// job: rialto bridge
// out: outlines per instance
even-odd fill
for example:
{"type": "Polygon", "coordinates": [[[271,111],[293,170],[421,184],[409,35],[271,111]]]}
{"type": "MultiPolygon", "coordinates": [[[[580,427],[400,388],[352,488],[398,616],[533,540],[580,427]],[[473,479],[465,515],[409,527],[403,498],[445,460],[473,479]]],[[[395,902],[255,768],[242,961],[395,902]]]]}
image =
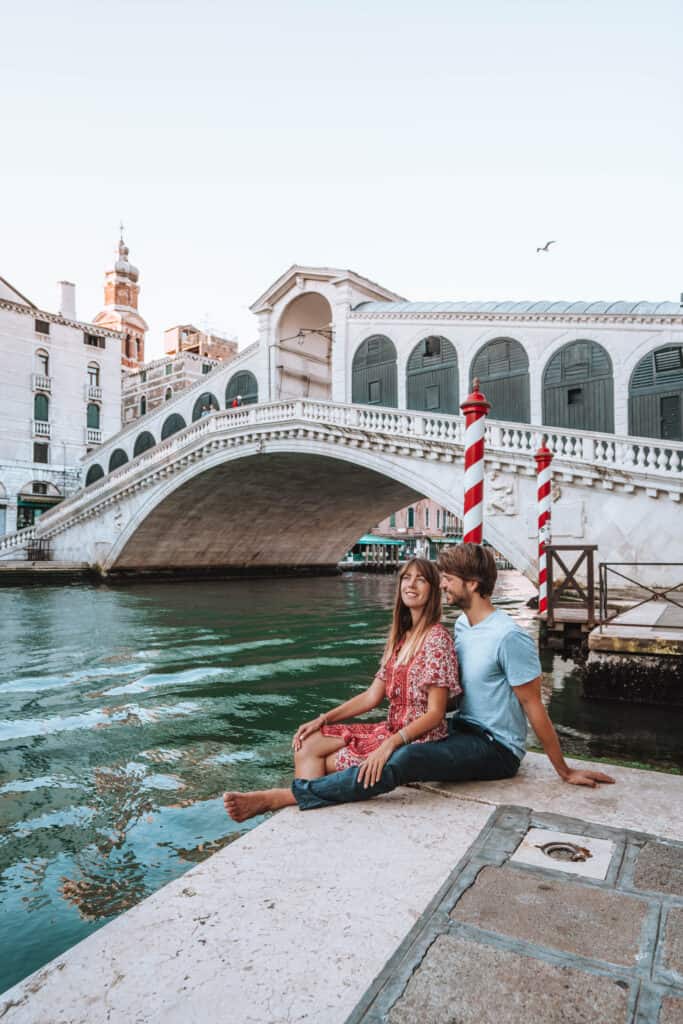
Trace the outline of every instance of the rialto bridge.
{"type": "Polygon", "coordinates": [[[260,337],[233,362],[213,369],[199,384],[133,422],[90,453],[84,464],[84,489],[41,517],[34,528],[0,539],[0,558],[13,558],[30,537],[50,539],[53,558],[88,562],[109,573],[139,570],[332,566],[370,526],[423,494],[461,516],[464,422],[457,412],[472,377],[478,375],[492,407],[487,429],[485,536],[518,567],[535,577],[536,528],[534,451],[545,433],[554,452],[553,537],[559,543],[598,543],[601,561],[683,561],[680,500],[683,489],[683,312],[677,304],[573,303],[411,303],[352,272],[294,266],[253,305],[260,337]]]}

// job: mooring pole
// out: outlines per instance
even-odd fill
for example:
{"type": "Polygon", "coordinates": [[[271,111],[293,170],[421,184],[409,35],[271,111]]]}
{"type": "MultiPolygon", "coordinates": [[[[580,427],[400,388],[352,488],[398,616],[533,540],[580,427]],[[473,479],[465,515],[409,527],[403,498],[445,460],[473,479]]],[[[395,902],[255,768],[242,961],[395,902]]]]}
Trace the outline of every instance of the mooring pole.
{"type": "Polygon", "coordinates": [[[465,417],[465,459],[463,543],[483,543],[484,454],[485,421],[491,405],[479,389],[480,385],[479,378],[474,378],[472,385],[472,391],[463,402],[460,407],[465,417]]]}
{"type": "Polygon", "coordinates": [[[547,563],[546,545],[551,542],[551,480],[552,476],[551,465],[553,453],[546,445],[547,438],[544,434],[541,441],[541,446],[534,456],[537,468],[537,500],[538,522],[538,548],[539,614],[548,613],[547,563]]]}

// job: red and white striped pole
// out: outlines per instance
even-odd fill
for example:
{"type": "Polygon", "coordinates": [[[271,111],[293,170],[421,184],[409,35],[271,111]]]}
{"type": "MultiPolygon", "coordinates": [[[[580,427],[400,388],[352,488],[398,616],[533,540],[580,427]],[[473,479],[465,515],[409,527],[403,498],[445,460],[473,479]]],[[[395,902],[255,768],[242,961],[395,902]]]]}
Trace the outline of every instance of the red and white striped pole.
{"type": "Polygon", "coordinates": [[[550,543],[551,537],[551,480],[552,476],[551,465],[553,454],[546,444],[547,439],[544,435],[539,449],[534,456],[537,468],[538,543],[539,613],[547,613],[548,604],[547,585],[547,563],[546,544],[550,543]]]}
{"type": "Polygon", "coordinates": [[[484,453],[485,418],[490,408],[490,404],[479,390],[480,382],[476,377],[472,385],[472,391],[463,402],[460,407],[465,417],[465,458],[463,542],[481,544],[483,540],[484,453]]]}

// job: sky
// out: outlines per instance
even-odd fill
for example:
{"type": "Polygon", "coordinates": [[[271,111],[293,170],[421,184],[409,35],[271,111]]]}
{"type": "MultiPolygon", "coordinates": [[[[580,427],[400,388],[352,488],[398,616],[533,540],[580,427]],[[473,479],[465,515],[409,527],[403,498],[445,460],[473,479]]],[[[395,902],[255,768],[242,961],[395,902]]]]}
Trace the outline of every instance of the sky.
{"type": "Polygon", "coordinates": [[[228,0],[29,1],[22,5],[3,4],[0,14],[0,274],[45,310],[57,309],[57,280],[75,281],[78,318],[89,321],[102,306],[104,270],[111,265],[121,219],[132,262],[140,268],[140,311],[150,325],[146,357],[162,354],[162,330],[176,323],[208,324],[247,345],[257,337],[249,305],[293,263],[349,268],[412,300],[447,299],[678,299],[683,289],[683,32],[683,5],[677,0],[420,0],[308,0],[235,2],[228,0]],[[548,254],[534,251],[551,238],[558,241],[548,254]]]}

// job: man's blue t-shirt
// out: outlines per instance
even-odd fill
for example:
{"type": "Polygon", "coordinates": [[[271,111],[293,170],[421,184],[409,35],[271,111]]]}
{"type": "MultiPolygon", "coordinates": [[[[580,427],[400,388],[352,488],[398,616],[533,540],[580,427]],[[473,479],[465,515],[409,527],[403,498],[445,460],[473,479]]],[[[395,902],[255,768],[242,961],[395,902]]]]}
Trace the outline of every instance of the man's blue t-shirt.
{"type": "Polygon", "coordinates": [[[535,641],[503,611],[496,610],[480,623],[471,626],[465,613],[456,622],[454,631],[455,645],[459,663],[460,678],[464,693],[461,698],[457,718],[480,726],[521,759],[524,755],[527,729],[526,716],[512,688],[529,682],[542,674],[535,641]]]}

